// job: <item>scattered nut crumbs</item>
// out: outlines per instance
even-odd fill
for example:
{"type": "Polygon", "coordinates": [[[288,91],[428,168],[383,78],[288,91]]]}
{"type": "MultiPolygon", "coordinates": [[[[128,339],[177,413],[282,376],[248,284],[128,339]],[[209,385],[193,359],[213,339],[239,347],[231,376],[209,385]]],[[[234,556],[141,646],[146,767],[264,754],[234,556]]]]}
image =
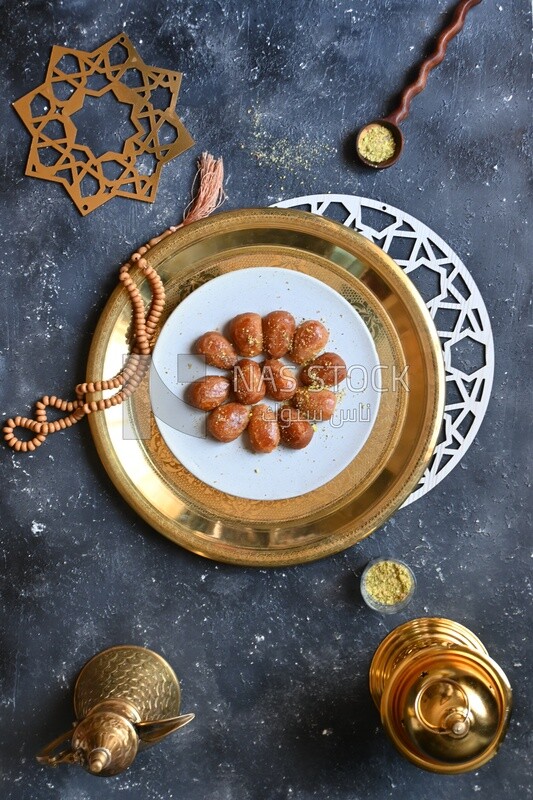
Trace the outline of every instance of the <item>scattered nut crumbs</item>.
{"type": "Polygon", "coordinates": [[[372,565],[364,577],[364,586],[367,593],[374,602],[384,605],[394,605],[401,602],[409,595],[413,588],[413,579],[409,570],[403,565],[394,561],[381,561],[372,565]]]}
{"type": "MultiPolygon", "coordinates": [[[[335,154],[335,148],[325,139],[316,141],[305,137],[295,141],[286,137],[280,137],[274,130],[270,130],[271,126],[263,127],[263,123],[268,121],[268,116],[250,107],[247,111],[251,118],[253,139],[255,139],[256,145],[250,154],[261,165],[273,166],[283,173],[282,178],[298,175],[303,171],[312,172],[318,163],[324,163],[327,158],[335,154]]],[[[240,148],[246,147],[242,143],[240,148]]]]}
{"type": "Polygon", "coordinates": [[[338,390],[336,393],[337,397],[337,403],[339,403],[343,401],[346,396],[347,392],[344,388],[342,390],[338,390]]]}

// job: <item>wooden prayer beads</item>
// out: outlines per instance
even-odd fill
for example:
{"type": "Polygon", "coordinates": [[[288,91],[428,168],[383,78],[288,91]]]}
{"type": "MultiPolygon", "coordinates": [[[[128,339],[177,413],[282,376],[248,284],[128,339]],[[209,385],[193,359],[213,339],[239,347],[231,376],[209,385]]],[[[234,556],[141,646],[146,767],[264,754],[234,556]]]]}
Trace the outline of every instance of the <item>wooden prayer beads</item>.
{"type": "Polygon", "coordinates": [[[214,211],[224,200],[222,159],[216,159],[207,153],[202,153],[198,166],[199,185],[196,195],[188,208],[180,225],[170,227],[162,234],[140,247],[120,269],[119,279],[128,294],[132,310],[132,348],[123,370],[110,379],[78,384],[75,389],[76,400],[69,401],[53,396],[44,395],[36,404],[35,418],[20,416],[8,419],[3,429],[4,438],[7,444],[17,452],[31,452],[42,445],[48,435],[70,427],[89,414],[107,409],[123,402],[135,392],[149,369],[154,334],[165,305],[165,290],[161,278],[153,267],[148,264],[144,256],[153,246],[183,226],[205,217],[214,211]],[[152,298],[147,312],[136,282],[129,272],[135,266],[144,273],[149,284],[152,298]],[[108,390],[118,390],[110,397],[94,401],[88,400],[88,395],[108,390]],[[66,413],[66,416],[49,422],[47,415],[48,407],[66,413]],[[25,429],[36,435],[28,440],[23,440],[14,435],[17,428],[25,429]]]}

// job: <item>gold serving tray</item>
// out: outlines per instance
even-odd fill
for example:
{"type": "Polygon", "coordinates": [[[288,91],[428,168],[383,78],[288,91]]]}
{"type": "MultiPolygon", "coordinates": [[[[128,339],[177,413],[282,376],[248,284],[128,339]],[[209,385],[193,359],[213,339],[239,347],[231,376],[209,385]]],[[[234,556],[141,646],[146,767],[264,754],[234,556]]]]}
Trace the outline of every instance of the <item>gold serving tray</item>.
{"type": "MultiPolygon", "coordinates": [[[[315,491],[289,499],[273,501],[248,500],[220,492],[199,480],[175,459],[162,439],[151,411],[147,378],[128,403],[88,417],[96,446],[107,472],[125,499],[150,525],[176,543],[202,556],[230,563],[251,566],[282,566],[312,561],[343,550],[373,532],[404,502],[423,474],[436,444],[444,407],[444,370],[437,332],[420,295],[399,267],[374,244],[338,223],[304,212],[271,208],[229,211],[181,229],[150,250],[146,257],[162,277],[168,297],[162,325],[176,305],[199,286],[223,273],[254,267],[281,267],[305,272],[334,288],[356,308],[371,332],[381,363],[382,393],[376,422],[363,448],[339,475],[315,491]],[[398,379],[407,367],[408,390],[398,379]]],[[[108,301],[95,332],[88,363],[88,376],[95,382],[118,372],[128,351],[131,311],[125,292],[118,288],[108,301]]],[[[150,296],[148,284],[138,269],[133,273],[147,302],[150,296]]],[[[231,317],[231,309],[222,309],[222,317],[231,317]]]]}

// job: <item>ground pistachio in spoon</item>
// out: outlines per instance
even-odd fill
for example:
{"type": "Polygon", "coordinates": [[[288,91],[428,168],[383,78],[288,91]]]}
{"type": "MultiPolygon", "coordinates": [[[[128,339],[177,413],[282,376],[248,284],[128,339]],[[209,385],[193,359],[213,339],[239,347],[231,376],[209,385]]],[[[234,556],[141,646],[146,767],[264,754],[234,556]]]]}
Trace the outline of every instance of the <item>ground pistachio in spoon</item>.
{"type": "Polygon", "coordinates": [[[366,161],[375,164],[381,164],[394,156],[396,149],[395,141],[393,135],[389,129],[384,125],[377,123],[371,123],[363,128],[358,138],[358,152],[366,161]]]}

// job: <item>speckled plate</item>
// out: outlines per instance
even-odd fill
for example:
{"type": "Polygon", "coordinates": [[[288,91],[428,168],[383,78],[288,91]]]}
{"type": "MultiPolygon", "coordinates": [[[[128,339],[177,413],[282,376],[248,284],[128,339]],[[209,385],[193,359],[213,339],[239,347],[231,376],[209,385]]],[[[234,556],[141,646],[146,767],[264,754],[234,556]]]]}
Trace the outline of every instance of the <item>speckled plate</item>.
{"type": "MultiPolygon", "coordinates": [[[[208,485],[177,459],[165,443],[152,412],[148,377],[128,403],[89,417],[97,449],[109,475],[128,502],[156,529],[180,545],[207,557],[236,564],[264,566],[285,565],[315,560],[348,547],[376,529],[402,504],[419,480],[435,447],[443,411],[444,373],[438,336],[422,299],[402,270],[374,244],[337,223],[302,212],[279,209],[252,209],[220,214],[180,230],[149,251],[147,260],[160,271],[168,295],[162,326],[176,307],[195,290],[220,276],[256,268],[294,271],[312,277],[351,305],[371,336],[380,367],[380,402],[368,439],[339,473],[302,495],[278,499],[246,499],[208,485]]],[[[95,333],[88,362],[88,374],[95,381],[119,371],[128,348],[131,314],[126,294],[118,288],[107,303],[95,333]]],[[[135,275],[148,301],[150,288],[139,271],[135,275]]]]}

